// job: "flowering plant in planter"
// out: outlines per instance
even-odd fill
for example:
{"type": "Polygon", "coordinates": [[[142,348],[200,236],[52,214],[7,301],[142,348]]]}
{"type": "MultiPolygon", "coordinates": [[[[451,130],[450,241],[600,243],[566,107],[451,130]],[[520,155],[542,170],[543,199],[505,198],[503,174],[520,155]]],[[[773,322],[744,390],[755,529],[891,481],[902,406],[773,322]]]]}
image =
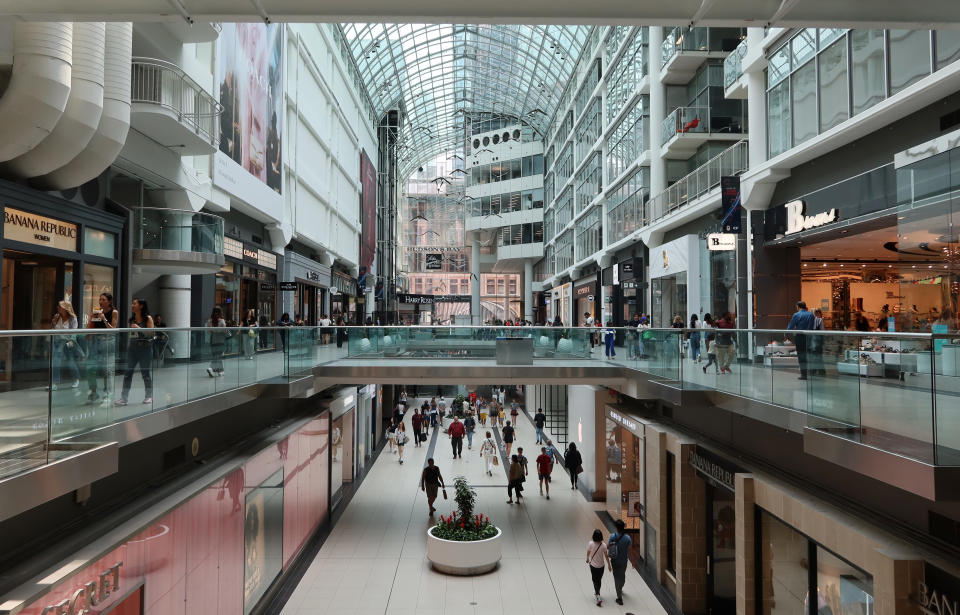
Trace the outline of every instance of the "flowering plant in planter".
{"type": "Polygon", "coordinates": [[[497,528],[490,521],[488,516],[474,513],[477,495],[462,475],[454,480],[455,499],[459,508],[448,516],[441,515],[440,519],[436,526],[431,529],[433,536],[445,540],[465,542],[484,540],[496,536],[497,528]]]}

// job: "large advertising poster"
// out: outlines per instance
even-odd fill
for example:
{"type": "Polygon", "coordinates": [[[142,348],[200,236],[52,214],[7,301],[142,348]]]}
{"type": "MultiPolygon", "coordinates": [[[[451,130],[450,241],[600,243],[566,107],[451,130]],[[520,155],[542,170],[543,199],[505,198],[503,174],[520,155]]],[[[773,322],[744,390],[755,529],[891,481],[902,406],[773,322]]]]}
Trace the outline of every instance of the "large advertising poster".
{"type": "Polygon", "coordinates": [[[281,128],[283,123],[282,106],[282,26],[253,23],[223,23],[217,42],[216,80],[219,91],[219,101],[222,106],[219,149],[230,159],[278,193],[281,193],[281,128]]]}
{"type": "Polygon", "coordinates": [[[377,235],[376,226],[376,193],[377,189],[376,170],[366,152],[362,149],[360,159],[361,185],[361,224],[360,267],[365,269],[368,274],[374,274],[373,266],[376,248],[376,239],[377,235]]]}

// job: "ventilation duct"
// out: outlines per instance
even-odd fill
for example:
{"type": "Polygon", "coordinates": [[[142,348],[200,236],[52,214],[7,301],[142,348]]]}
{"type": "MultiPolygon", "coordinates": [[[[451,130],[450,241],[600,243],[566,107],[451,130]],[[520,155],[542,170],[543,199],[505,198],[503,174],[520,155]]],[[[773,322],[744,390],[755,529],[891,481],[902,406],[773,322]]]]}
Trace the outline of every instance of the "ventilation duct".
{"type": "Polygon", "coordinates": [[[30,178],[49,173],[65,165],[76,157],[86,147],[97,130],[103,110],[104,90],[104,61],[105,27],[104,22],[94,23],[76,23],[73,27],[73,61],[70,93],[63,115],[49,136],[27,153],[7,163],[7,167],[18,176],[30,178]]]}
{"type": "Polygon", "coordinates": [[[63,167],[37,179],[34,183],[43,188],[60,190],[81,185],[98,176],[112,164],[124,145],[130,125],[131,97],[132,24],[128,23],[107,23],[105,29],[104,98],[103,110],[98,127],[84,150],[63,167]]]}
{"type": "Polygon", "coordinates": [[[73,24],[61,22],[21,22],[14,25],[13,67],[10,82],[0,101],[0,162],[11,160],[33,149],[50,134],[61,117],[66,106],[71,86],[72,44],[73,24]]]}

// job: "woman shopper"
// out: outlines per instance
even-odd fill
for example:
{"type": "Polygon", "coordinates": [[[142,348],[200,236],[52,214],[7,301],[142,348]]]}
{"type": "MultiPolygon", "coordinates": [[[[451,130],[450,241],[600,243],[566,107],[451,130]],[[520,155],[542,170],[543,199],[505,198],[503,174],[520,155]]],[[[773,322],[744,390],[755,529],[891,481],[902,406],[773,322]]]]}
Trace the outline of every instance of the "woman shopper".
{"type": "Polygon", "coordinates": [[[511,455],[511,462],[508,474],[508,498],[507,503],[513,503],[513,493],[516,492],[516,503],[522,503],[522,492],[523,488],[522,484],[524,477],[524,470],[517,454],[511,455]]]}
{"type": "Polygon", "coordinates": [[[496,464],[498,449],[497,445],[493,439],[490,431],[486,431],[486,437],[480,448],[480,455],[484,460],[486,473],[491,476],[493,475],[493,471],[496,464]]]}
{"type": "Polygon", "coordinates": [[[402,421],[397,425],[396,436],[396,440],[399,462],[402,465],[404,461],[404,447],[408,442],[408,438],[405,425],[402,421]]]}
{"type": "MultiPolygon", "coordinates": [[[[116,340],[113,334],[90,335],[90,342],[88,348],[88,366],[87,373],[88,385],[90,390],[87,403],[92,404],[99,400],[103,406],[110,405],[110,396],[112,391],[115,359],[115,348],[116,340]],[[103,380],[103,398],[99,396],[97,390],[97,381],[101,376],[103,380]]],[[[113,306],[113,295],[109,293],[103,293],[99,296],[98,303],[99,307],[92,312],[87,328],[98,329],[116,329],[118,325],[119,313],[113,306]]]]}
{"type": "Polygon", "coordinates": [[[386,430],[387,437],[388,443],[388,450],[392,453],[396,452],[397,428],[397,424],[395,419],[391,418],[386,430]]]}
{"type": "Polygon", "coordinates": [[[578,485],[578,476],[582,471],[582,457],[575,444],[571,442],[569,445],[565,456],[564,465],[568,470],[570,474],[571,489],[576,489],[578,485]]]}
{"type": "Polygon", "coordinates": [[[715,336],[714,330],[716,325],[710,313],[705,313],[701,328],[706,330],[704,334],[705,351],[708,359],[708,363],[702,367],[703,373],[706,374],[708,369],[711,365],[715,365],[715,373],[719,375],[719,368],[717,361],[716,349],[713,343],[715,336]]]}
{"type": "Polygon", "coordinates": [[[505,446],[506,454],[509,457],[511,453],[512,446],[515,438],[515,430],[510,421],[507,421],[506,426],[502,430],[503,441],[505,446]]]}
{"type": "Polygon", "coordinates": [[[224,373],[223,357],[225,350],[226,340],[231,336],[226,323],[223,317],[222,310],[219,306],[214,306],[210,317],[204,326],[214,329],[207,334],[211,353],[211,361],[206,371],[211,378],[216,377],[222,377],[224,373]]]}
{"type": "Polygon", "coordinates": [[[246,360],[252,360],[255,358],[256,351],[257,329],[259,325],[255,313],[255,309],[248,309],[244,318],[241,324],[245,329],[243,333],[243,350],[246,360]]]}
{"type": "Polygon", "coordinates": [[[690,351],[690,357],[692,361],[696,363],[700,361],[700,345],[701,337],[698,322],[698,316],[694,314],[690,317],[689,332],[688,331],[690,351]]]}
{"type": "MultiPolygon", "coordinates": [[[[58,386],[62,384],[62,374],[65,367],[70,373],[71,388],[79,388],[79,370],[75,358],[82,352],[74,335],[52,335],[53,363],[53,372],[51,376],[51,389],[56,390],[58,386]]],[[[57,312],[52,318],[52,329],[57,330],[78,329],[78,321],[70,302],[63,300],[58,302],[57,312]]]]}
{"type": "Polygon", "coordinates": [[[612,566],[610,562],[607,545],[603,539],[602,532],[598,529],[593,532],[592,539],[588,542],[586,556],[586,561],[589,566],[595,594],[595,600],[598,607],[602,605],[602,599],[600,595],[601,582],[604,571],[605,564],[612,572],[612,566]]]}
{"type": "MultiPolygon", "coordinates": [[[[116,400],[115,405],[122,406],[127,405],[129,393],[131,387],[135,368],[139,365],[145,389],[145,396],[142,403],[147,404],[152,403],[153,389],[152,373],[153,343],[153,331],[149,332],[137,332],[130,334],[128,345],[125,371],[120,399],[116,400]]],[[[128,326],[135,329],[151,329],[155,326],[146,301],[141,299],[133,299],[131,307],[132,314],[128,326]]]]}

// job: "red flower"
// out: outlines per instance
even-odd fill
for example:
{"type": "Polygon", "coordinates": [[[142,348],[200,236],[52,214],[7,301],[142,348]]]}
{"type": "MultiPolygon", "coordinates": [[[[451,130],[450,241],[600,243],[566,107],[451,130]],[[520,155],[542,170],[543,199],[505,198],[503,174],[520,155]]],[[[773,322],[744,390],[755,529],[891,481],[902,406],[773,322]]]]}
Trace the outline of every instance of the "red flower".
{"type": "Polygon", "coordinates": [[[465,524],[462,522],[459,524],[461,528],[465,528],[465,524]]]}

